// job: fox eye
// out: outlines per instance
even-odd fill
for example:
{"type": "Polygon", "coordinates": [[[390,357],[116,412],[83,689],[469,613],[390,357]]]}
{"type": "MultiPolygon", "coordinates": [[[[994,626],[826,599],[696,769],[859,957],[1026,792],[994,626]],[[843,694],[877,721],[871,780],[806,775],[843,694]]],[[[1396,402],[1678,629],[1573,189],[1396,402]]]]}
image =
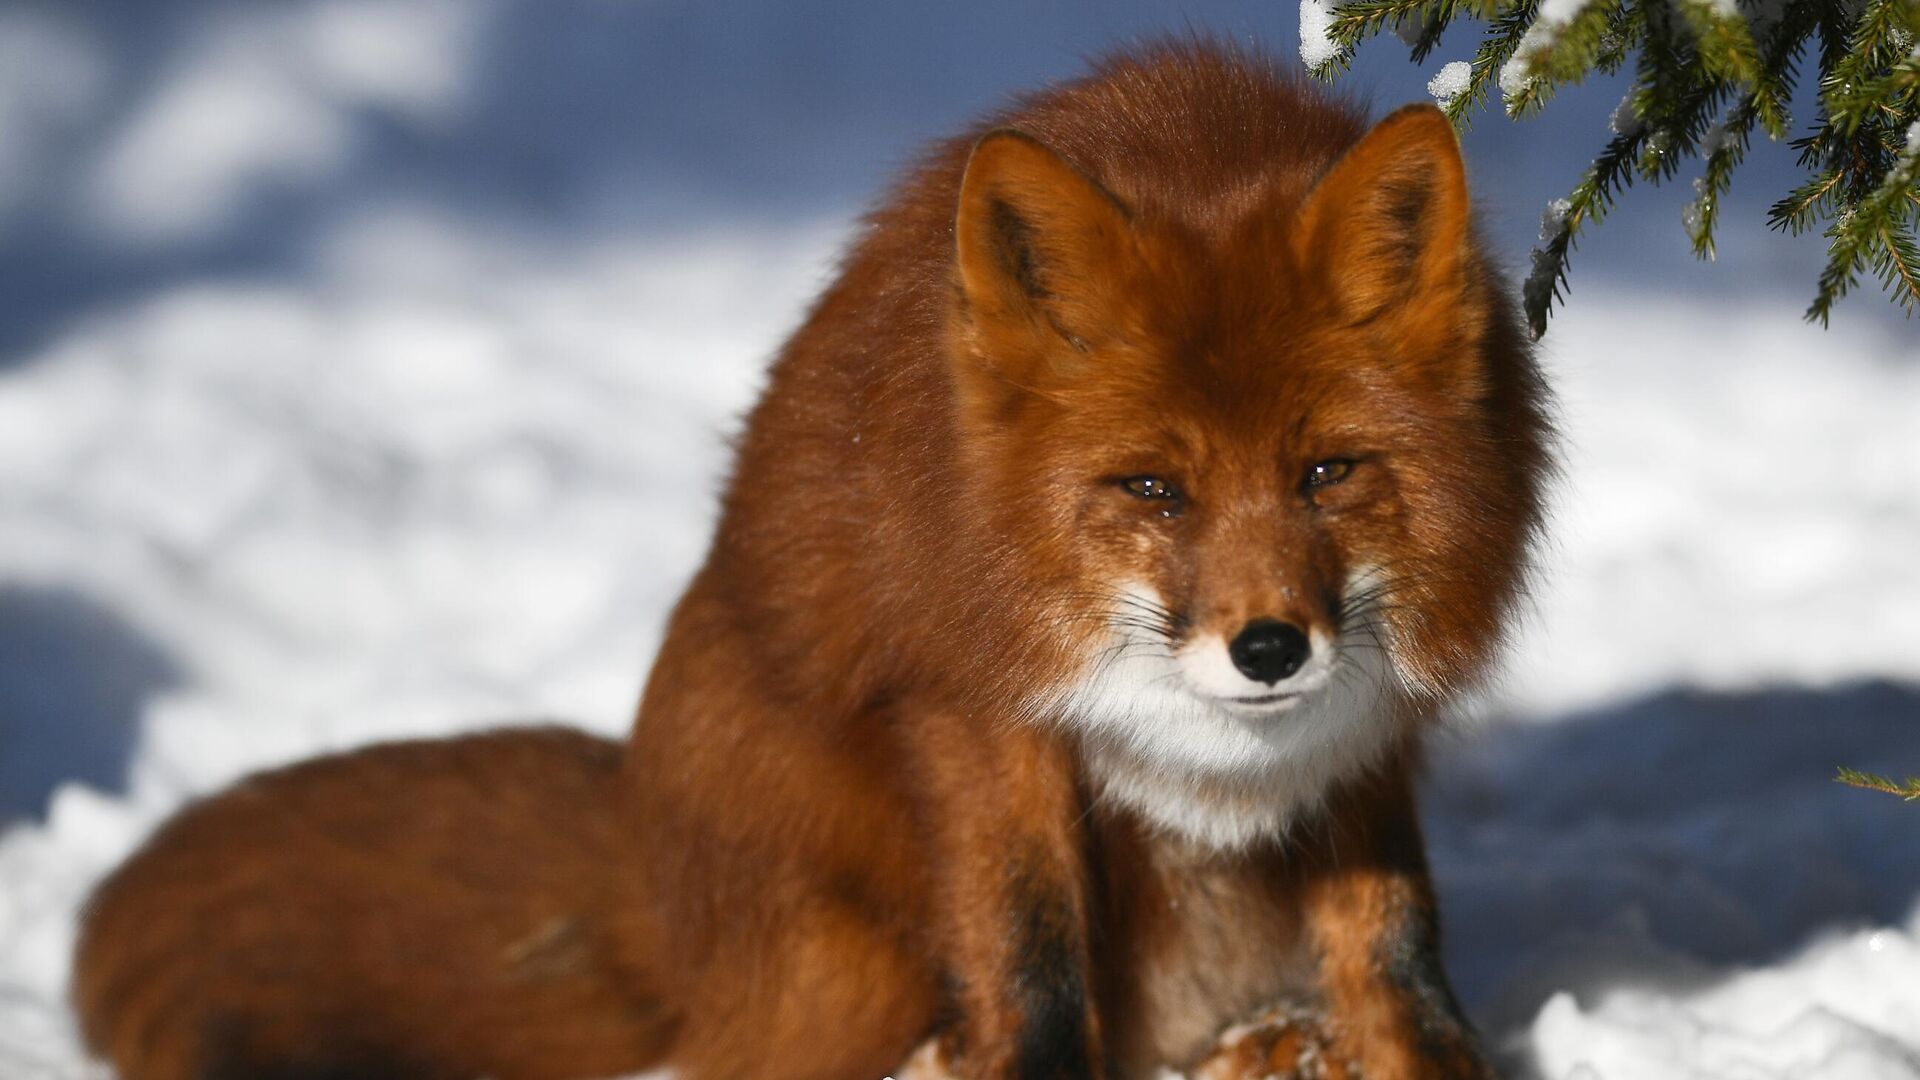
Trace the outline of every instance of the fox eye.
{"type": "Polygon", "coordinates": [[[1350,459],[1336,458],[1318,462],[1310,466],[1302,483],[1303,489],[1309,491],[1329,487],[1339,483],[1349,475],[1355,463],[1350,459]]]}
{"type": "Polygon", "coordinates": [[[1150,476],[1134,476],[1119,481],[1122,487],[1137,498],[1159,501],[1162,505],[1159,512],[1164,517],[1175,517],[1180,513],[1182,506],[1182,495],[1172,484],[1161,478],[1150,476]]]}

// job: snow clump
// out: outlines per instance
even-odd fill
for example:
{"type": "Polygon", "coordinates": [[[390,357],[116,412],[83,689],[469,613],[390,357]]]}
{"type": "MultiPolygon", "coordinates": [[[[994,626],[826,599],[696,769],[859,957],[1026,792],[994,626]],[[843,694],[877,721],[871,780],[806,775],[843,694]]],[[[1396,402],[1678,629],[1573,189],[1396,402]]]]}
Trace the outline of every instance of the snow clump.
{"type": "Polygon", "coordinates": [[[1427,90],[1442,108],[1448,107],[1468,89],[1472,74],[1471,64],[1465,61],[1454,61],[1445,65],[1427,84],[1427,90]]]}
{"type": "Polygon", "coordinates": [[[1317,69],[1331,62],[1339,55],[1340,49],[1331,36],[1333,12],[1331,0],[1300,0],[1300,55],[1303,62],[1309,69],[1317,69]]]}

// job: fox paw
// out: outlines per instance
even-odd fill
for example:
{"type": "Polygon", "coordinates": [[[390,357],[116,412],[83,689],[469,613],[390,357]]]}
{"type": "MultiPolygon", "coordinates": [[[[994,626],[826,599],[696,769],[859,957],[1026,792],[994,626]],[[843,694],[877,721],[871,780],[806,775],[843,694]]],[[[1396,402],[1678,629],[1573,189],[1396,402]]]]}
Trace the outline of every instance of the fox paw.
{"type": "Polygon", "coordinates": [[[1335,1045],[1324,1018],[1315,1012],[1294,1006],[1278,1006],[1227,1030],[1212,1053],[1186,1072],[1190,1080],[1361,1080],[1360,1072],[1335,1052],[1335,1045]]]}

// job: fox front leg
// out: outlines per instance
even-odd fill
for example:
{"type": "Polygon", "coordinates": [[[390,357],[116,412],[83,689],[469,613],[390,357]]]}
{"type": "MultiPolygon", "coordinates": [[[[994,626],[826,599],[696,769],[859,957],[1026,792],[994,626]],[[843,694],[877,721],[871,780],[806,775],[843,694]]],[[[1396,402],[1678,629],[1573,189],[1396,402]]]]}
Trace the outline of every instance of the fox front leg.
{"type": "Polygon", "coordinates": [[[937,712],[915,724],[919,781],[929,800],[926,818],[933,834],[934,882],[944,958],[955,992],[956,1022],[943,1039],[954,1074],[967,1080],[1092,1080],[1104,1074],[1091,990],[1086,852],[1080,823],[1083,817],[1071,755],[1053,734],[1022,725],[999,725],[987,730],[956,715],[937,712]]]}
{"type": "Polygon", "coordinates": [[[1321,990],[1328,1014],[1334,1052],[1369,1080],[1490,1080],[1495,1076],[1455,998],[1441,964],[1438,919],[1406,767],[1390,768],[1336,797],[1330,820],[1335,823],[1322,841],[1305,884],[1303,902],[1307,928],[1318,955],[1321,990]]]}

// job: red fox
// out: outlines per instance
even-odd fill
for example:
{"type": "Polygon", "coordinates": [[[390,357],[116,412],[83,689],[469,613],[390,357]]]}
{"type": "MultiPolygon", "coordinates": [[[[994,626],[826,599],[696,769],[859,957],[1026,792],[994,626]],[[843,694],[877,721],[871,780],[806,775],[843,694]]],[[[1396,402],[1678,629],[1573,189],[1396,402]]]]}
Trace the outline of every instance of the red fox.
{"type": "Polygon", "coordinates": [[[868,219],[836,279],[783,350],[746,426],[709,557],[674,612],[625,750],[552,730],[383,747],[260,776],[184,812],[98,890],[85,919],[73,991],[86,1038],[130,1080],[266,1077],[572,1078],[664,1068],[687,1080],[876,1078],[914,1058],[967,1078],[1147,1077],[1166,1067],[1220,1079],[1289,1069],[1389,1080],[1491,1076],[1437,960],[1437,923],[1410,786],[1423,726],[1488,668],[1524,580],[1552,461],[1547,396],[1501,280],[1476,242],[1458,142],[1436,108],[1410,105],[1368,128],[1359,113],[1244,50],[1190,41],[1123,52],[1082,80],[1038,93],[935,148],[868,219]],[[1312,1010],[1314,1024],[1259,1019],[1291,1002],[1312,1010]]]}

